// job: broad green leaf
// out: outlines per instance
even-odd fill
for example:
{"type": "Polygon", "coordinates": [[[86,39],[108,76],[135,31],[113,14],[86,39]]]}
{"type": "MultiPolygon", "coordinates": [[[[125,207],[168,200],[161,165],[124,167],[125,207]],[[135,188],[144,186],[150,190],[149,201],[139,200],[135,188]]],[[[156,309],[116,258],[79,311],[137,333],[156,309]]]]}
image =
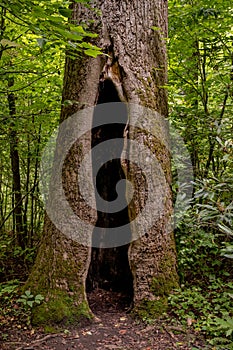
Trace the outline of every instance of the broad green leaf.
{"type": "Polygon", "coordinates": [[[34,302],[33,300],[28,300],[27,302],[27,306],[28,304],[32,309],[34,302]]]}
{"type": "Polygon", "coordinates": [[[67,18],[70,18],[72,14],[72,10],[70,9],[60,7],[58,10],[61,15],[67,18]]]}
{"type": "Polygon", "coordinates": [[[32,295],[30,291],[31,290],[26,290],[24,294],[25,294],[26,297],[31,297],[32,295]]]}
{"type": "Polygon", "coordinates": [[[92,57],[96,58],[100,53],[101,55],[101,52],[93,49],[87,49],[86,51],[85,49],[85,54],[92,57]]]}
{"type": "Polygon", "coordinates": [[[222,224],[218,224],[218,226],[222,232],[227,234],[228,235],[233,236],[233,230],[226,226],[227,225],[222,224]]]}

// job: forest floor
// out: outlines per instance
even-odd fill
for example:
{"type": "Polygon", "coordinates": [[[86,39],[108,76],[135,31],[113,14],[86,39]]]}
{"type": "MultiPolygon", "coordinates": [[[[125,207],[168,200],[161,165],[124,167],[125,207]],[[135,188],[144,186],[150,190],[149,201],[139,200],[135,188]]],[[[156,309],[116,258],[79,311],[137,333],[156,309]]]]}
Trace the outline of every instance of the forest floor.
{"type": "Polygon", "coordinates": [[[54,333],[47,334],[39,329],[31,329],[27,327],[23,327],[19,320],[7,320],[7,322],[1,322],[0,347],[1,350],[91,350],[171,350],[178,349],[183,350],[202,349],[206,349],[205,342],[198,333],[185,329],[181,325],[171,324],[168,319],[160,320],[150,324],[138,321],[132,318],[128,312],[128,307],[124,300],[119,298],[119,293],[107,292],[100,289],[89,294],[89,304],[96,316],[96,321],[86,321],[75,327],[64,327],[59,333],[53,334],[54,333]]]}

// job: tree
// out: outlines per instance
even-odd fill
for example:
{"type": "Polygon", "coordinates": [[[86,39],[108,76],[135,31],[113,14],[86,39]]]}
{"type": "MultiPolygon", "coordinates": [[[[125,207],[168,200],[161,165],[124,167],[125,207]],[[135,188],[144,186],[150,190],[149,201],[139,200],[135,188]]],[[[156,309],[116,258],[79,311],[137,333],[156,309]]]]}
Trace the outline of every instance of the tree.
{"type": "MultiPolygon", "coordinates": [[[[232,14],[232,6],[230,1],[171,1],[169,11],[170,15],[169,52],[170,74],[169,78],[170,84],[170,118],[182,135],[191,154],[195,178],[195,192],[191,211],[187,212],[182,225],[176,233],[178,245],[185,243],[185,251],[187,247],[187,236],[191,246],[193,245],[193,237],[197,237],[203,229],[210,234],[213,240],[220,248],[223,243],[227,246],[228,253],[233,250],[230,240],[232,233],[232,198],[231,194],[232,180],[232,119],[231,115],[232,95],[232,28],[231,24],[232,14]],[[190,236],[191,217],[193,221],[192,233],[190,236]]],[[[199,256],[194,252],[194,256],[200,267],[202,263],[199,256]]],[[[198,269],[194,269],[204,279],[203,272],[198,269]]],[[[222,261],[222,254],[219,252],[218,260],[222,261]]],[[[222,265],[219,263],[219,268],[222,274],[222,265]]],[[[195,245],[196,252],[201,248],[195,245]]],[[[204,238],[201,244],[206,245],[204,238]]],[[[206,262],[206,257],[204,253],[203,258],[206,262]]],[[[217,273],[216,266],[214,272],[217,273]]],[[[211,256],[210,260],[214,260],[211,256]]]]}
{"type": "Polygon", "coordinates": [[[170,78],[171,92],[170,97],[171,105],[171,118],[183,136],[191,154],[195,177],[199,178],[211,176],[218,177],[231,172],[230,167],[230,149],[232,131],[231,126],[232,72],[232,30],[231,26],[232,10],[231,1],[188,1],[170,2],[170,22],[169,44],[170,78]]]}
{"type": "MultiPolygon", "coordinates": [[[[64,162],[62,176],[64,192],[73,212],[81,216],[95,226],[111,227],[109,215],[103,215],[99,212],[89,210],[77,189],[78,167],[86,153],[96,144],[115,137],[124,136],[123,151],[134,152],[129,140],[133,139],[138,143],[143,142],[156,157],[164,174],[163,187],[158,189],[159,198],[163,197],[163,209],[146,233],[136,240],[123,246],[106,249],[99,247],[91,248],[69,238],[55,226],[49,215],[45,216],[44,231],[36,262],[26,285],[35,294],[40,293],[45,296],[46,302],[34,310],[34,323],[53,322],[77,318],[81,316],[89,317],[93,316],[88,304],[86,290],[96,284],[102,288],[106,277],[110,284],[109,288],[120,288],[124,281],[128,281],[126,291],[132,295],[134,311],[141,316],[148,315],[156,316],[166,309],[166,298],[173,288],[179,286],[176,270],[176,254],[173,234],[169,231],[172,207],[170,159],[169,149],[161,138],[160,132],[167,134],[162,120],[167,116],[166,69],[167,2],[163,0],[122,2],[105,0],[104,2],[96,1],[88,8],[74,2],[72,8],[72,20],[88,25],[90,31],[98,33],[98,37],[93,39],[92,44],[102,47],[104,55],[93,58],[81,54],[74,59],[71,54],[67,55],[66,61],[61,122],[71,120],[70,116],[77,112],[100,103],[126,101],[131,107],[124,122],[110,126],[99,126],[88,132],[80,139],[72,145],[64,162]],[[134,112],[135,104],[151,108],[155,113],[145,115],[145,121],[155,131],[152,135],[142,128],[132,127],[130,119],[134,112]],[[93,11],[94,6],[100,11],[93,11]],[[124,278],[120,277],[125,272],[124,278]],[[129,114],[129,126],[127,120],[129,114]]],[[[114,182],[127,178],[134,184],[135,193],[134,200],[130,202],[127,212],[114,219],[119,226],[126,221],[131,222],[140,212],[145,204],[148,188],[143,176],[143,169],[138,169],[133,162],[121,160],[106,166],[108,172],[97,183],[103,196],[110,201],[108,193],[114,182]],[[145,192],[141,197],[141,187],[145,192]]],[[[55,159],[59,159],[59,155],[66,141],[60,133],[58,137],[55,159]]],[[[131,224],[131,238],[138,237],[139,227],[131,224]]],[[[59,217],[59,195],[55,195],[57,210],[59,217]]],[[[152,174],[155,165],[150,164],[149,168],[152,174]]],[[[139,225],[146,226],[146,218],[139,225]]],[[[54,179],[58,175],[54,166],[54,179]]],[[[95,113],[93,120],[99,116],[95,113]]]]}

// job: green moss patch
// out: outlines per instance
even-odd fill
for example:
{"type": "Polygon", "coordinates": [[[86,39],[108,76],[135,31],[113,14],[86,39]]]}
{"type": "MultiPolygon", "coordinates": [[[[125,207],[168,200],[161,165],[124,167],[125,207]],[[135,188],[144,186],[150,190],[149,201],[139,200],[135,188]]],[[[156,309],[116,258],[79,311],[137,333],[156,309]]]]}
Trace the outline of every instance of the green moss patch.
{"type": "Polygon", "coordinates": [[[32,316],[32,324],[37,326],[40,325],[50,325],[62,323],[67,324],[75,323],[84,317],[89,319],[93,318],[88,305],[84,300],[82,303],[77,303],[74,299],[59,291],[57,294],[49,298],[49,300],[38,306],[33,309],[32,316]]]}
{"type": "Polygon", "coordinates": [[[135,309],[134,309],[133,313],[141,319],[145,320],[154,319],[158,318],[160,316],[165,312],[166,312],[168,307],[167,298],[165,297],[161,297],[156,300],[151,301],[151,300],[144,299],[139,306],[135,309]]]}
{"type": "Polygon", "coordinates": [[[151,288],[150,288],[152,292],[155,296],[162,296],[160,295],[168,296],[171,292],[173,289],[178,288],[178,282],[174,279],[167,279],[166,276],[162,275],[158,277],[152,279],[151,288]]]}

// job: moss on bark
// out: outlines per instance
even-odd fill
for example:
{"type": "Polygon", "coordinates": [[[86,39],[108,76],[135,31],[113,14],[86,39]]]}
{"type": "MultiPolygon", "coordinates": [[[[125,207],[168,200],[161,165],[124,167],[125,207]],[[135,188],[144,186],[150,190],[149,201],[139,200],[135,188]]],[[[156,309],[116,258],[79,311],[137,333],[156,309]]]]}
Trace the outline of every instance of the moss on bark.
{"type": "MultiPolygon", "coordinates": [[[[162,193],[164,212],[140,240],[131,243],[128,256],[130,267],[133,275],[135,312],[142,318],[148,317],[153,318],[157,317],[167,309],[167,295],[178,286],[178,279],[176,269],[176,256],[173,235],[167,232],[172,210],[170,158],[169,150],[166,144],[166,128],[162,120],[163,116],[167,117],[167,95],[165,87],[166,83],[166,46],[161,34],[167,32],[167,2],[163,0],[138,0],[126,2],[105,0],[95,2],[95,7],[101,8],[102,13],[101,17],[96,18],[95,12],[74,3],[73,14],[73,19],[89,20],[94,18],[93,24],[99,35],[98,39],[93,39],[93,44],[102,45],[104,50],[111,48],[123,72],[122,76],[117,78],[117,83],[124,93],[127,101],[149,107],[161,114],[161,119],[155,121],[152,114],[148,118],[149,133],[144,130],[133,130],[129,127],[128,137],[139,142],[143,141],[159,161],[166,180],[162,193]],[[152,25],[160,27],[160,31],[151,30],[152,25]],[[138,29],[136,32],[134,23],[138,23],[138,29]],[[130,24],[128,20],[129,12],[131,17],[130,24]],[[161,139],[161,130],[164,135],[161,139]]],[[[45,298],[44,303],[33,310],[33,324],[51,324],[59,322],[74,322],[83,316],[89,318],[93,316],[87,302],[85,290],[85,282],[90,261],[90,249],[77,243],[73,243],[59,232],[47,217],[45,224],[43,241],[34,267],[25,288],[31,290],[34,295],[41,293],[45,298]]],[[[89,57],[80,55],[75,61],[67,57],[63,95],[63,100],[72,100],[78,102],[71,106],[63,107],[61,115],[61,122],[74,113],[86,107],[95,105],[99,91],[99,83],[103,67],[112,68],[108,65],[108,57],[94,59],[89,57]]],[[[91,134],[83,139],[83,146],[77,145],[72,148],[65,163],[65,180],[63,184],[65,193],[73,212],[95,225],[95,217],[91,222],[89,213],[77,189],[78,168],[82,160],[82,154],[87,153],[91,148],[91,134]]],[[[135,205],[129,206],[129,213],[130,219],[134,219],[145,206],[146,196],[142,197],[143,174],[137,173],[132,163],[126,170],[126,178],[131,180],[138,195],[135,205]]],[[[132,237],[137,236],[137,227],[132,225],[132,237]]]]}
{"type": "Polygon", "coordinates": [[[36,326],[41,325],[47,326],[50,325],[54,325],[54,320],[56,320],[56,324],[62,323],[67,324],[79,322],[83,317],[90,319],[94,316],[90,311],[87,301],[80,302],[73,297],[67,295],[67,293],[56,290],[58,291],[53,291],[51,296],[45,302],[38,306],[33,309],[32,318],[32,324],[36,326]]]}
{"type": "Polygon", "coordinates": [[[87,272],[87,266],[90,253],[90,249],[82,246],[62,235],[50,221],[46,216],[44,234],[37,256],[36,261],[28,280],[24,286],[24,290],[30,290],[33,295],[41,294],[44,298],[43,303],[38,306],[34,305],[32,312],[32,323],[35,325],[54,325],[63,322],[68,323],[77,322],[81,317],[89,318],[93,317],[86,298],[85,287],[85,276],[87,272]]]}
{"type": "Polygon", "coordinates": [[[168,307],[167,298],[165,297],[158,297],[154,300],[150,300],[144,299],[139,306],[133,310],[133,314],[143,320],[146,320],[155,319],[159,317],[165,312],[166,312],[168,307]]]}

